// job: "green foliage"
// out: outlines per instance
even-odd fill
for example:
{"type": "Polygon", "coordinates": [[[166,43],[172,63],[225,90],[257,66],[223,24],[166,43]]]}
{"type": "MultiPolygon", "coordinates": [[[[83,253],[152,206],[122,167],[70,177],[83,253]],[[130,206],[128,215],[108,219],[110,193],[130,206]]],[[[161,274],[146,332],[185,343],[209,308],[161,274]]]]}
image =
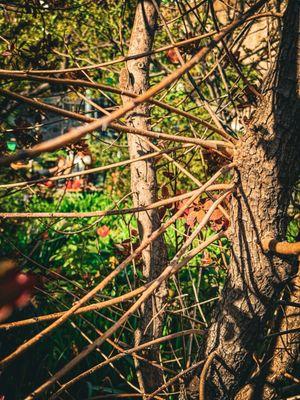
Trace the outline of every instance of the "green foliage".
{"type": "Polygon", "coordinates": [[[294,242],[298,240],[299,240],[300,230],[300,224],[299,219],[292,219],[288,225],[287,234],[287,240],[290,242],[294,242]]]}

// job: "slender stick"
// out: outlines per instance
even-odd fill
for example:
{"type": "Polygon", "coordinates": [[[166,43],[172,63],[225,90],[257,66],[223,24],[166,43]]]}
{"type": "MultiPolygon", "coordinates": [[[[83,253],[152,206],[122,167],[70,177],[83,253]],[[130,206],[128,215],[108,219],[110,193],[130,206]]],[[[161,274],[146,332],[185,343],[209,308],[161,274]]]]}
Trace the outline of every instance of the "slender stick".
{"type": "Polygon", "coordinates": [[[191,329],[185,331],[179,332],[172,334],[144,343],[143,343],[128,350],[124,350],[124,352],[120,354],[120,353],[94,366],[78,375],[72,379],[68,382],[62,385],[59,389],[50,399],[55,399],[59,394],[65,391],[68,387],[72,386],[80,380],[98,371],[106,365],[115,361],[123,357],[139,351],[151,346],[162,343],[168,340],[171,340],[175,338],[187,335],[194,334],[204,334],[205,330],[191,329]]]}
{"type": "MultiPolygon", "coordinates": [[[[213,149],[223,156],[220,150],[228,148],[227,153],[227,157],[232,155],[231,149],[235,146],[231,143],[222,141],[201,139],[176,135],[172,135],[159,132],[155,132],[129,126],[117,124],[109,121],[108,125],[118,131],[144,136],[152,138],[176,142],[197,144],[209,149],[213,149]]],[[[44,103],[44,102],[34,100],[24,96],[4,89],[0,89],[0,94],[7,96],[26,103],[38,109],[54,112],[67,117],[84,122],[88,122],[92,123],[100,120],[95,119],[88,116],[62,109],[58,107],[44,103]]],[[[22,159],[39,155],[40,153],[50,151],[51,149],[40,150],[49,142],[64,137],[64,135],[59,136],[59,137],[40,143],[29,149],[24,149],[13,155],[5,157],[6,161],[4,164],[22,159]]],[[[109,114],[105,117],[109,118],[113,114],[109,114]]],[[[0,160],[0,166],[1,164],[1,158],[0,160]]]]}
{"type": "Polygon", "coordinates": [[[216,355],[216,351],[213,351],[207,358],[201,372],[199,386],[199,400],[205,400],[205,382],[208,370],[213,360],[216,355]]]}
{"type": "Polygon", "coordinates": [[[165,389],[172,384],[191,371],[199,367],[204,361],[201,360],[183,371],[182,371],[174,377],[173,377],[167,382],[162,386],[146,397],[148,399],[146,400],[150,400],[153,398],[161,391],[165,389]]]}
{"type": "Polygon", "coordinates": [[[101,63],[89,65],[87,66],[70,68],[58,70],[0,70],[0,75],[5,76],[19,75],[24,73],[45,75],[52,74],[58,74],[72,72],[88,70],[95,69],[112,65],[125,62],[131,60],[141,58],[169,50],[173,48],[188,45],[201,40],[213,36],[218,32],[215,29],[214,31],[199,35],[195,37],[191,38],[172,44],[161,47],[160,48],[145,52],[126,56],[121,57],[116,59],[101,63]]]}
{"type": "Polygon", "coordinates": [[[189,146],[192,146],[192,144],[186,145],[180,147],[176,147],[169,149],[161,150],[135,158],[122,161],[107,165],[93,168],[82,171],[74,172],[68,174],[64,174],[55,176],[47,177],[39,179],[6,184],[0,184],[0,189],[7,189],[19,187],[23,187],[28,185],[32,185],[45,182],[46,181],[55,181],[63,179],[67,179],[75,177],[80,175],[81,176],[87,175],[108,170],[110,169],[128,165],[135,162],[140,161],[146,160],[150,158],[155,158],[159,157],[164,154],[166,154],[177,151],[189,146]]]}
{"type": "Polygon", "coordinates": [[[281,331],[269,334],[264,337],[268,338],[278,336],[290,334],[291,333],[300,332],[300,326],[292,329],[291,329],[283,331],[281,331]]]}
{"type": "MultiPolygon", "coordinates": [[[[164,206],[175,203],[179,201],[190,197],[198,193],[199,189],[166,199],[160,200],[154,203],[145,206],[130,208],[115,210],[105,210],[85,212],[10,212],[12,213],[6,212],[0,213],[0,218],[8,219],[11,218],[20,218],[24,219],[35,218],[85,218],[105,216],[114,215],[122,215],[126,214],[146,211],[164,206]]],[[[207,190],[212,191],[217,190],[215,191],[222,190],[233,189],[234,185],[232,184],[215,184],[207,187],[207,190]]]]}
{"type": "MultiPolygon", "coordinates": [[[[100,310],[104,308],[124,302],[131,299],[136,296],[143,292],[152,282],[149,283],[123,295],[101,302],[82,307],[75,311],[73,315],[79,315],[87,312],[100,310]]],[[[64,315],[66,311],[62,311],[64,312],[59,312],[46,315],[37,316],[35,317],[13,322],[1,324],[0,329],[10,330],[11,329],[30,325],[48,321],[55,320],[64,315]]]]}
{"type": "Polygon", "coordinates": [[[300,242],[291,243],[287,242],[278,242],[277,240],[270,238],[266,238],[262,240],[262,244],[263,250],[267,252],[268,251],[274,252],[278,254],[287,255],[299,255],[300,253],[300,242]]]}
{"type": "MultiPolygon", "coordinates": [[[[56,70],[6,70],[0,69],[0,75],[15,74],[22,74],[26,73],[33,74],[57,74],[87,70],[96,69],[123,62],[133,59],[137,59],[174,48],[180,47],[194,43],[202,39],[214,36],[217,32],[215,29],[214,31],[177,42],[173,44],[167,45],[151,51],[133,55],[121,57],[117,59],[101,63],[86,66],[78,67],[56,70]]],[[[256,14],[247,18],[246,17],[247,21],[260,18],[269,17],[267,16],[281,18],[283,14],[275,12],[265,12],[263,13],[256,14]]]]}
{"type": "MultiPolygon", "coordinates": [[[[123,90],[115,87],[97,83],[80,79],[72,79],[52,78],[41,76],[25,74],[22,75],[18,74],[13,74],[9,73],[9,77],[13,77],[14,79],[39,81],[57,84],[65,85],[69,85],[75,87],[88,87],[105,91],[134,98],[136,98],[138,95],[127,90],[123,90]]],[[[150,98],[146,101],[148,102],[173,113],[182,116],[186,118],[202,125],[223,137],[229,141],[235,142],[235,139],[226,133],[225,131],[190,113],[158,100],[150,98]]],[[[0,74],[1,77],[1,71],[0,74]]]]}

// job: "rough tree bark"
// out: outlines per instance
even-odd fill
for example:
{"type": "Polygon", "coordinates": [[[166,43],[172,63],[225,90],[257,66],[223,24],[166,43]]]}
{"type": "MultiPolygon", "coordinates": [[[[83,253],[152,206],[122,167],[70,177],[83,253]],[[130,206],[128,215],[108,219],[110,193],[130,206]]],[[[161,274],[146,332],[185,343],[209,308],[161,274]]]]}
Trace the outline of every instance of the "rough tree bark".
{"type": "MultiPolygon", "coordinates": [[[[137,7],[130,42],[128,55],[151,51],[157,22],[157,13],[151,0],[139,0],[137,7]]],[[[151,299],[147,301],[141,310],[141,317],[138,329],[135,334],[135,345],[160,337],[162,333],[163,314],[162,307],[166,294],[166,287],[164,283],[151,299]]],[[[137,207],[152,203],[157,200],[157,185],[154,159],[131,164],[131,184],[134,206],[137,207]]],[[[140,95],[149,88],[149,56],[135,60],[128,61],[120,76],[120,87],[140,95]]],[[[147,281],[151,281],[159,275],[166,265],[167,261],[167,254],[163,236],[157,239],[142,253],[143,261],[143,274],[147,281]]],[[[140,388],[144,391],[150,393],[162,384],[162,375],[160,370],[148,364],[142,363],[136,365],[140,388]]],[[[160,218],[157,209],[137,214],[139,235],[141,241],[150,236],[152,232],[160,227],[160,218]]],[[[128,117],[128,123],[135,127],[150,130],[149,117],[149,107],[147,103],[137,107],[128,117]]],[[[149,153],[153,151],[145,139],[136,135],[128,135],[128,141],[130,157],[135,158],[149,153]]],[[[158,361],[158,348],[153,348],[142,355],[150,360],[158,361]]],[[[126,96],[122,100],[126,102],[126,96]]]]}
{"type": "MultiPolygon", "coordinates": [[[[297,371],[300,365],[299,354],[299,344],[300,334],[299,331],[276,337],[271,342],[267,352],[265,353],[261,363],[261,367],[255,380],[251,383],[242,388],[234,400],[253,400],[257,399],[268,400],[277,400],[285,395],[284,393],[289,396],[295,395],[293,383],[297,382],[297,371]]],[[[300,296],[300,277],[298,273],[297,275],[288,285],[283,296],[284,301],[290,302],[286,306],[280,305],[273,322],[272,331],[276,332],[281,331],[292,330],[299,327],[300,314],[300,310],[299,306],[294,306],[293,303],[298,304],[300,296]]],[[[297,391],[299,395],[299,386],[297,391]]]]}
{"type": "MultiPolygon", "coordinates": [[[[227,280],[208,335],[205,352],[206,357],[215,350],[216,354],[212,362],[206,378],[206,399],[234,399],[237,392],[244,384],[256,367],[255,359],[263,352],[265,329],[270,326],[275,305],[280,293],[295,271],[297,260],[264,253],[261,243],[262,239],[270,237],[280,240],[285,238],[287,221],[286,214],[292,187],[299,174],[300,134],[299,129],[299,94],[297,88],[299,77],[298,31],[299,27],[299,0],[289,0],[283,23],[283,29],[278,58],[266,82],[261,101],[246,130],[246,134],[240,141],[234,158],[236,165],[234,177],[237,189],[232,201],[232,229],[231,233],[232,247],[231,261],[227,280]]],[[[193,378],[185,396],[190,399],[198,398],[198,386],[193,378]]]]}
{"type": "MultiPolygon", "coordinates": [[[[263,380],[253,387],[251,393],[251,400],[260,397],[265,400],[274,400],[281,396],[284,381],[289,379],[291,384],[295,383],[293,376],[300,366],[299,353],[300,335],[299,331],[285,335],[276,337],[270,349],[274,351],[270,358],[271,362],[267,364],[267,368],[262,370],[262,375],[267,377],[266,382],[263,380]]],[[[297,275],[291,282],[284,295],[284,300],[292,303],[279,310],[277,328],[275,331],[284,331],[299,328],[300,322],[300,308],[293,306],[293,302],[298,304],[300,297],[300,277],[299,270],[297,275]]],[[[289,393],[291,396],[296,394],[289,393]]],[[[300,390],[298,386],[298,395],[300,390]]],[[[297,379],[297,371],[295,376],[297,379]]]]}

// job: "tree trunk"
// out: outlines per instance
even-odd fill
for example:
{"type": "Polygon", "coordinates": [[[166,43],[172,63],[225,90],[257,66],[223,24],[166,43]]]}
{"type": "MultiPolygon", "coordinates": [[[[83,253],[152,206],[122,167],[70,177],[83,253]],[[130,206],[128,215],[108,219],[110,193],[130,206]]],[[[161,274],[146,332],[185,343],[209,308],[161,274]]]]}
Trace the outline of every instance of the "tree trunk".
{"type": "MultiPolygon", "coordinates": [[[[128,55],[151,51],[157,21],[157,11],[150,0],[140,0],[137,6],[130,42],[128,55]]],[[[162,307],[166,292],[166,287],[164,283],[154,295],[144,305],[141,311],[140,323],[135,335],[135,345],[160,337],[162,333],[163,314],[162,307]]],[[[133,202],[135,207],[151,204],[157,200],[157,185],[154,159],[131,164],[131,186],[133,194],[133,202]]],[[[149,88],[149,57],[144,57],[136,60],[127,61],[127,66],[122,70],[120,78],[120,86],[139,95],[149,88]]],[[[142,252],[143,262],[143,274],[147,281],[151,281],[161,273],[167,262],[167,254],[164,240],[161,236],[142,252]]],[[[162,378],[161,371],[149,364],[142,363],[136,366],[140,388],[147,393],[151,392],[162,384],[162,378]]],[[[152,232],[160,227],[160,218],[157,209],[137,214],[138,228],[141,241],[150,236],[152,232]]],[[[147,103],[137,107],[128,117],[128,121],[133,127],[150,130],[149,117],[149,107],[147,103]]],[[[128,138],[130,157],[135,158],[152,152],[151,148],[143,138],[129,133],[128,138]]],[[[148,359],[158,361],[158,347],[142,353],[148,359]]],[[[126,102],[126,96],[122,100],[126,102]]]]}
{"type": "MultiPolygon", "coordinates": [[[[297,85],[299,81],[299,67],[297,70],[297,57],[299,14],[299,1],[289,0],[285,16],[279,54],[277,62],[268,78],[261,102],[247,128],[245,136],[241,139],[234,158],[236,163],[235,178],[237,189],[232,201],[232,229],[231,233],[232,249],[230,266],[227,281],[222,293],[221,299],[208,335],[205,353],[206,358],[212,351],[216,352],[206,377],[206,399],[233,399],[238,390],[242,387],[256,367],[255,358],[259,358],[264,349],[264,337],[273,315],[276,301],[281,291],[294,273],[297,264],[295,259],[263,253],[261,242],[263,238],[269,237],[281,240],[286,237],[287,211],[292,187],[299,173],[300,136],[299,127],[299,99],[297,93],[297,85]]],[[[187,396],[191,399],[199,397],[195,392],[187,396]]]]}
{"type": "MultiPolygon", "coordinates": [[[[261,398],[267,400],[275,400],[280,394],[284,381],[287,381],[291,385],[296,382],[292,379],[299,360],[299,341],[300,337],[299,332],[295,332],[285,335],[276,337],[272,345],[271,350],[273,350],[271,357],[269,357],[270,361],[266,368],[262,369],[262,375],[267,377],[265,386],[263,380],[253,387],[252,392],[251,399],[261,398]]],[[[278,313],[278,323],[275,331],[284,331],[294,329],[299,327],[300,315],[300,308],[293,306],[292,302],[299,302],[300,288],[300,278],[298,275],[287,288],[284,298],[287,301],[292,303],[285,307],[281,307],[278,313]]],[[[299,395],[299,387],[298,392],[299,395]]]]}
{"type": "MultiPolygon", "coordinates": [[[[276,337],[271,342],[267,351],[264,355],[259,372],[253,383],[247,385],[236,395],[235,400],[254,400],[258,399],[265,400],[277,400],[282,397],[282,393],[285,389],[284,386],[290,386],[297,382],[297,371],[299,368],[299,340],[300,336],[299,332],[291,332],[291,333],[276,337]]],[[[287,330],[292,330],[299,327],[300,308],[292,304],[298,302],[300,297],[300,278],[299,273],[290,283],[287,287],[283,297],[285,301],[290,302],[285,306],[280,305],[272,325],[272,331],[277,332],[283,332],[287,330]]]]}

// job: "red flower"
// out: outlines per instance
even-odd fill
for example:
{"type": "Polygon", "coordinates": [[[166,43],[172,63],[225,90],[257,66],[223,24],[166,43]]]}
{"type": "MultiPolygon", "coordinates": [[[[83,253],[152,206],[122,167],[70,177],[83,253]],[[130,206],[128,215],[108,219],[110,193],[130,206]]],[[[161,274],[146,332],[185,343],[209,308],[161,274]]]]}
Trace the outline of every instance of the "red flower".
{"type": "Polygon", "coordinates": [[[54,186],[54,182],[50,180],[48,180],[44,182],[44,186],[45,186],[49,188],[55,187],[54,186]]]}
{"type": "Polygon", "coordinates": [[[109,235],[110,233],[110,228],[108,226],[104,225],[100,227],[96,231],[99,236],[104,238],[105,237],[109,235]]]}
{"type": "Polygon", "coordinates": [[[9,317],[15,307],[22,308],[28,304],[30,300],[35,285],[37,281],[37,277],[32,274],[26,274],[18,271],[15,264],[12,260],[9,260],[0,262],[0,321],[5,319],[9,317]]]}

